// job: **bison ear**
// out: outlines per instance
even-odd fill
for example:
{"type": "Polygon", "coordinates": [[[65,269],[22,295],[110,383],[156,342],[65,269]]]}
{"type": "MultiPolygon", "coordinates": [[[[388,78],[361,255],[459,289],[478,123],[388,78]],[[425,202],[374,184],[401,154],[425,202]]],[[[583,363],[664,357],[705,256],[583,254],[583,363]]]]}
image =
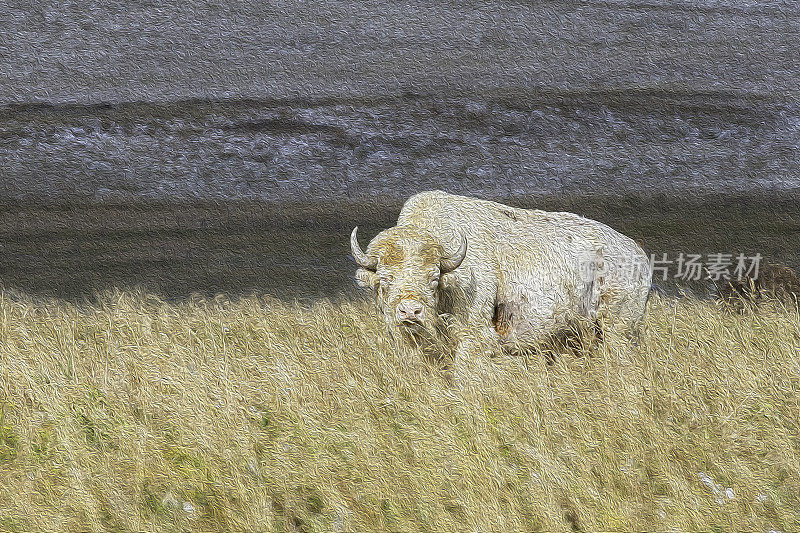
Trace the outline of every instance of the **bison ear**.
{"type": "Polygon", "coordinates": [[[378,283],[379,279],[376,273],[363,268],[359,268],[356,272],[355,279],[357,284],[362,288],[367,289],[374,288],[378,283]]]}

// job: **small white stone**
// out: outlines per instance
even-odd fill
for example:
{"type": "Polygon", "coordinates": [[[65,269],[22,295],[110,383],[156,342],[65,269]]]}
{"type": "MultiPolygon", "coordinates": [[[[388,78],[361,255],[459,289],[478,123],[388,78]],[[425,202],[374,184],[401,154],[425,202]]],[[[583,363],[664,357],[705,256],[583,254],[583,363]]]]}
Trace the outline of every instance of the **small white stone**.
{"type": "Polygon", "coordinates": [[[731,500],[735,498],[735,495],[733,490],[731,489],[733,488],[727,488],[725,491],[725,496],[729,499],[731,500]]]}
{"type": "Polygon", "coordinates": [[[179,502],[172,493],[168,491],[164,496],[162,500],[162,506],[170,508],[179,508],[179,502]]]}
{"type": "Polygon", "coordinates": [[[250,473],[255,477],[259,477],[259,465],[258,461],[254,458],[252,458],[248,461],[247,466],[247,468],[250,473]]]}
{"type": "Polygon", "coordinates": [[[767,501],[768,497],[766,494],[759,494],[755,497],[755,501],[759,503],[763,503],[763,502],[767,501]]]}
{"type": "Polygon", "coordinates": [[[184,502],[182,507],[183,507],[184,512],[191,515],[195,512],[195,509],[192,503],[187,501],[188,502],[184,502]]]}
{"type": "Polygon", "coordinates": [[[706,474],[701,471],[698,475],[701,481],[710,489],[716,494],[722,493],[721,492],[718,487],[712,478],[706,474]]]}

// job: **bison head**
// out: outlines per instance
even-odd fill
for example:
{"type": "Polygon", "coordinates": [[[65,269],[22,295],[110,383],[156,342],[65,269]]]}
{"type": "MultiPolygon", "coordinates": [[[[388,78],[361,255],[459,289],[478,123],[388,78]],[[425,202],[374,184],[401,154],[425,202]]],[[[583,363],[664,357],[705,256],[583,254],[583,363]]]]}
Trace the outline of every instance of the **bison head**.
{"type": "Polygon", "coordinates": [[[377,303],[390,327],[399,327],[412,333],[435,332],[441,288],[447,287],[452,271],[460,266],[466,255],[467,247],[466,238],[462,236],[460,247],[454,254],[447,254],[437,239],[429,232],[413,226],[397,226],[382,232],[372,240],[365,253],[358,245],[356,226],[351,235],[351,248],[353,257],[360,267],[356,273],[356,280],[360,286],[373,290],[377,303]]]}

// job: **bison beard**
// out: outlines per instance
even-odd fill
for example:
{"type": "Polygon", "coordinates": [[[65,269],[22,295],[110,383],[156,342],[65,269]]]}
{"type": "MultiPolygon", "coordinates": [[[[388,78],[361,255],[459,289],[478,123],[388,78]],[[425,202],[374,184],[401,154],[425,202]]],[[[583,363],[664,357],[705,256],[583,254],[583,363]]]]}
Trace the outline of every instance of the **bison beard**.
{"type": "Polygon", "coordinates": [[[402,345],[406,345],[418,350],[427,361],[439,365],[449,366],[454,358],[453,328],[455,325],[450,314],[445,313],[437,315],[430,326],[408,327],[399,328],[390,324],[387,329],[391,337],[402,345]]]}

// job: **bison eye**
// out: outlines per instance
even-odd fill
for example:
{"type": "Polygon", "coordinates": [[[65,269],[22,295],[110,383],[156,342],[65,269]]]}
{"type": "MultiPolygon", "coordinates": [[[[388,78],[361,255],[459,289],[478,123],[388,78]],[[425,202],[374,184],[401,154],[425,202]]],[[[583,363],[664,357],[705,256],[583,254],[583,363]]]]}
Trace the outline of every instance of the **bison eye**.
{"type": "Polygon", "coordinates": [[[390,278],[381,277],[376,288],[379,297],[385,300],[389,295],[389,284],[390,278]]]}
{"type": "Polygon", "coordinates": [[[439,283],[440,277],[439,273],[435,273],[430,276],[430,280],[429,283],[431,287],[435,288],[437,287],[439,283]]]}

